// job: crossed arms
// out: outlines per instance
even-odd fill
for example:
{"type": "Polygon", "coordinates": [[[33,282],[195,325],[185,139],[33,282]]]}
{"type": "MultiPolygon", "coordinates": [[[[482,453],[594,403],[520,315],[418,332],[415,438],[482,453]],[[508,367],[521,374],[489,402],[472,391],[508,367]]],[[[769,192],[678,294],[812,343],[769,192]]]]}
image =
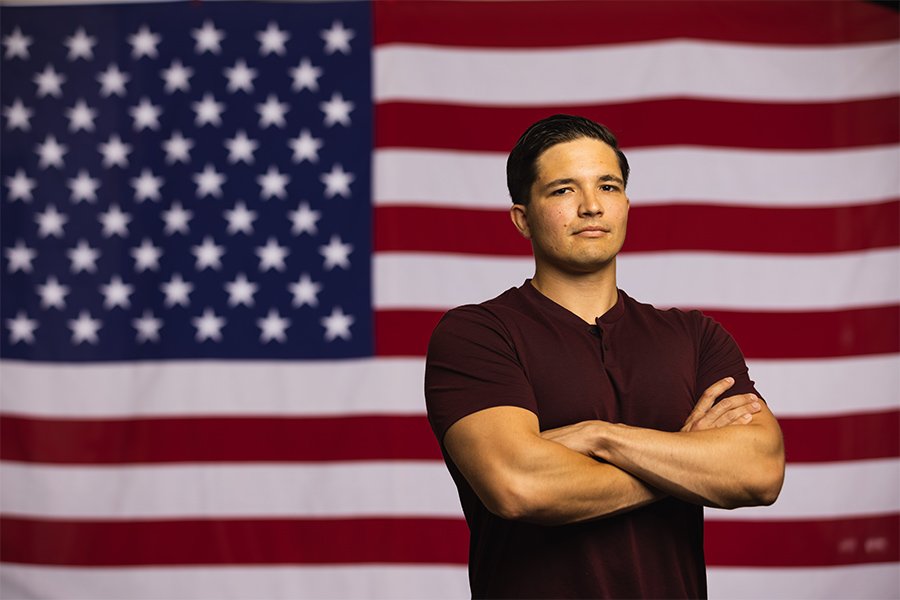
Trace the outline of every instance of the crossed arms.
{"type": "Polygon", "coordinates": [[[464,417],[449,428],[443,440],[449,455],[487,508],[501,517],[550,524],[564,524],[606,517],[638,508],[670,495],[692,503],[725,508],[771,504],[778,497],[784,477],[784,449],[779,425],[765,403],[751,394],[734,395],[714,405],[714,400],[734,384],[729,377],[714,384],[703,393],[679,432],[665,432],[598,421],[587,421],[541,433],[535,413],[511,405],[489,408],[464,417]]]}

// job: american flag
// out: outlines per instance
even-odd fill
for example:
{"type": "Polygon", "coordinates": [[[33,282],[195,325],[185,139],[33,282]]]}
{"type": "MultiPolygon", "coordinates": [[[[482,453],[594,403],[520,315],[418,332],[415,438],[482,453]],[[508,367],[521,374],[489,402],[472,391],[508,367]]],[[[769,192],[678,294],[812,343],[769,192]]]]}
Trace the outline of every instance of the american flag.
{"type": "Polygon", "coordinates": [[[461,597],[467,595],[467,533],[456,495],[424,417],[421,377],[426,339],[443,310],[492,297],[531,275],[529,248],[508,223],[504,157],[526,125],[553,112],[582,113],[615,130],[632,164],[630,229],[619,267],[621,287],[643,302],[705,310],[731,330],[747,356],[752,374],[783,426],[789,462],[784,492],[773,507],[706,512],[710,594],[722,598],[900,597],[900,18],[889,2],[380,2],[320,3],[175,2],[0,7],[0,105],[2,109],[0,347],[0,595],[5,598],[240,598],[461,597]]]}

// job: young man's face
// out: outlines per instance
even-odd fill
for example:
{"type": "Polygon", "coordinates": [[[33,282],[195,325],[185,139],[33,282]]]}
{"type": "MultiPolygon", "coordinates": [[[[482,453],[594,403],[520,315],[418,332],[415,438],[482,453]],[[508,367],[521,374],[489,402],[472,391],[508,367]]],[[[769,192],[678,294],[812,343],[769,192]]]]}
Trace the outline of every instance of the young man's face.
{"type": "Polygon", "coordinates": [[[611,264],[624,243],[629,205],[619,164],[614,150],[607,144],[591,138],[583,138],[555,145],[546,150],[537,160],[537,178],[531,189],[531,200],[528,206],[513,205],[512,217],[520,231],[531,240],[538,268],[548,267],[571,273],[589,273],[597,271],[611,264]]]}

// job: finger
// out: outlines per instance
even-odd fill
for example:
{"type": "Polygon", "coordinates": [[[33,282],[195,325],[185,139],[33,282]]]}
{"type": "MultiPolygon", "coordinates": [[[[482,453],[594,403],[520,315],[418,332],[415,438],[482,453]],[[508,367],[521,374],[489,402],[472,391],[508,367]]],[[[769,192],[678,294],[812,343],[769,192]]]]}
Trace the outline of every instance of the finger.
{"type": "Polygon", "coordinates": [[[689,430],[694,423],[708,412],[717,398],[734,384],[734,379],[731,377],[726,377],[716,382],[706,389],[698,400],[693,409],[686,420],[682,430],[689,430]]]}
{"type": "Polygon", "coordinates": [[[702,425],[704,429],[715,427],[720,418],[724,420],[725,425],[730,424],[733,419],[747,413],[751,414],[760,411],[759,398],[754,394],[743,394],[729,397],[724,399],[714,406],[698,421],[698,425],[702,425]],[[731,417],[726,416],[731,412],[731,417]],[[755,408],[749,408],[756,404],[755,408]]]}
{"type": "Polygon", "coordinates": [[[753,415],[761,410],[761,405],[757,400],[748,404],[745,404],[725,412],[713,422],[712,427],[717,428],[723,427],[734,424],[746,424],[752,422],[753,415]]]}

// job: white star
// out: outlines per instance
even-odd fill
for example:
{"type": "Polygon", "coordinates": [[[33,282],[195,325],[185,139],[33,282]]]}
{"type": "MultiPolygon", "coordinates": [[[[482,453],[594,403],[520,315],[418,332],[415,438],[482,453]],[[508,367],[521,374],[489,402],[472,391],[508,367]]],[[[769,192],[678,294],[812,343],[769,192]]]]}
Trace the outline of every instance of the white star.
{"type": "Polygon", "coordinates": [[[101,285],[101,292],[104,297],[104,307],[108,310],[117,307],[125,308],[126,309],[130,307],[130,300],[129,296],[133,293],[134,287],[128,284],[125,284],[119,276],[115,274],[107,285],[101,285]]]}
{"type": "Polygon", "coordinates": [[[166,160],[167,164],[173,164],[177,162],[181,162],[188,163],[190,159],[189,153],[194,144],[193,140],[183,137],[180,131],[175,130],[171,137],[163,142],[163,147],[166,154],[166,160]]]}
{"type": "Polygon", "coordinates": [[[234,138],[226,139],[224,143],[229,152],[228,161],[233,164],[240,162],[244,162],[251,165],[254,161],[253,153],[258,147],[258,142],[252,139],[248,138],[245,132],[242,130],[237,132],[234,138]]]}
{"type": "Polygon", "coordinates": [[[343,243],[338,235],[332,235],[328,245],[319,246],[320,253],[324,258],[323,269],[330,271],[336,266],[345,269],[350,268],[349,254],[353,251],[353,245],[343,243]]]}
{"type": "Polygon", "coordinates": [[[96,263],[100,255],[100,252],[90,247],[86,241],[81,239],[76,247],[67,251],[67,255],[71,262],[71,271],[74,273],[85,271],[93,273],[97,270],[96,263]]]}
{"type": "Polygon", "coordinates": [[[153,245],[150,239],[145,238],[139,247],[131,249],[130,253],[135,261],[135,268],[139,273],[147,270],[151,270],[155,271],[159,269],[159,260],[163,252],[161,248],[153,245]]]}
{"type": "Polygon", "coordinates": [[[346,340],[350,340],[352,336],[350,329],[355,320],[353,316],[344,314],[341,307],[335,307],[329,316],[321,319],[320,322],[325,328],[324,339],[329,342],[339,338],[346,340]]]}
{"type": "Polygon", "coordinates": [[[140,203],[147,199],[158,202],[161,196],[160,189],[164,182],[163,178],[156,176],[148,169],[143,169],[139,177],[130,179],[130,184],[135,190],[135,201],[140,203]]]}
{"type": "Polygon", "coordinates": [[[162,110],[160,106],[154,106],[147,97],[141,99],[140,103],[136,106],[130,108],[129,111],[134,121],[133,127],[137,131],[141,131],[144,129],[158,130],[160,125],[159,120],[162,110]]]}
{"type": "Polygon", "coordinates": [[[244,60],[240,59],[235,63],[234,67],[224,69],[224,74],[228,80],[227,90],[232,94],[240,90],[247,93],[253,93],[253,81],[257,75],[257,70],[249,68],[244,60]]]}
{"type": "Polygon", "coordinates": [[[38,224],[39,229],[38,234],[41,238],[45,238],[49,236],[60,238],[64,236],[64,232],[63,228],[68,219],[66,215],[58,212],[54,205],[50,205],[41,213],[36,213],[35,219],[38,224]]]}
{"type": "Polygon", "coordinates": [[[335,91],[329,101],[324,101],[319,104],[320,109],[325,113],[324,123],[328,128],[338,123],[344,126],[348,126],[352,123],[349,116],[354,107],[354,103],[349,101],[344,100],[341,93],[335,91]]]}
{"type": "Polygon", "coordinates": [[[279,29],[275,22],[270,22],[265,31],[257,32],[256,37],[260,44],[260,54],[263,56],[273,53],[280,55],[284,55],[286,51],[285,45],[290,36],[288,32],[279,29]]]}
{"type": "Polygon", "coordinates": [[[56,72],[53,66],[48,64],[41,73],[34,76],[33,81],[38,88],[36,93],[38,97],[43,97],[48,96],[58,97],[62,96],[62,85],[65,81],[66,77],[56,72]]]}
{"type": "Polygon", "coordinates": [[[128,41],[132,46],[132,58],[136,60],[144,56],[152,58],[156,58],[158,55],[157,45],[161,42],[161,37],[157,34],[151,32],[147,26],[143,25],[137,33],[128,37],[128,41]]]}
{"type": "Polygon", "coordinates": [[[202,172],[193,175],[193,180],[197,186],[197,196],[201,198],[208,195],[219,197],[223,196],[221,187],[227,179],[222,173],[217,172],[211,164],[207,164],[202,172]]]}
{"type": "Polygon", "coordinates": [[[176,59],[171,62],[169,69],[165,69],[160,72],[165,82],[164,88],[167,93],[171,94],[177,91],[188,92],[190,88],[189,81],[194,72],[192,68],[184,66],[180,60],[176,59]]]}
{"type": "Polygon", "coordinates": [[[224,31],[216,29],[212,21],[206,20],[201,29],[192,29],[192,35],[195,40],[195,53],[200,54],[206,52],[210,52],[218,55],[221,51],[221,42],[225,37],[224,31]]]}
{"type": "Polygon", "coordinates": [[[226,325],[226,321],[223,317],[218,317],[211,308],[205,308],[201,317],[196,317],[192,319],[192,324],[197,328],[196,341],[201,342],[210,339],[217,342],[222,339],[221,329],[226,325]]]}
{"type": "Polygon", "coordinates": [[[38,325],[38,321],[28,317],[24,312],[19,311],[14,319],[6,319],[6,323],[7,327],[10,331],[9,343],[13,345],[21,341],[30,344],[34,342],[34,332],[38,325]]]}
{"type": "Polygon", "coordinates": [[[159,341],[159,330],[162,326],[162,320],[154,317],[151,311],[145,310],[142,317],[131,320],[133,327],[137,330],[137,334],[136,338],[138,342],[143,344],[148,341],[155,342],[159,341]]]}
{"type": "Polygon", "coordinates": [[[20,200],[26,203],[32,201],[32,191],[36,186],[35,180],[27,177],[24,171],[20,167],[13,176],[6,178],[5,183],[9,190],[7,197],[9,201],[13,201],[20,200]]]}
{"type": "Polygon", "coordinates": [[[248,235],[252,235],[253,231],[253,223],[257,217],[257,212],[248,210],[243,201],[238,201],[233,210],[228,210],[224,211],[224,215],[228,222],[227,232],[232,235],[238,232],[241,232],[248,235]]]}
{"type": "Polygon", "coordinates": [[[249,281],[243,273],[239,273],[234,281],[226,283],[225,287],[229,295],[228,304],[233,307],[239,305],[243,305],[248,307],[252,307],[254,303],[253,295],[257,292],[258,285],[249,281]]]}
{"type": "Polygon", "coordinates": [[[201,271],[207,268],[218,270],[222,268],[221,258],[225,251],[224,246],[216,245],[212,237],[208,236],[204,238],[202,245],[193,245],[191,250],[196,258],[196,270],[201,271]]]}
{"type": "Polygon", "coordinates": [[[69,287],[60,284],[55,276],[49,276],[45,284],[37,286],[37,291],[41,298],[41,304],[43,309],[55,308],[61,310],[65,310],[65,298],[69,291],[69,287]]]}
{"type": "Polygon", "coordinates": [[[26,246],[22,240],[17,241],[14,247],[4,249],[8,259],[8,272],[13,273],[19,271],[29,273],[33,270],[32,262],[37,256],[37,252],[26,246]]]}
{"type": "Polygon", "coordinates": [[[96,117],[96,111],[90,108],[83,99],[79,99],[75,106],[66,111],[66,115],[69,120],[69,131],[74,133],[80,130],[91,132],[95,130],[94,120],[96,117]]]}
{"type": "Polygon", "coordinates": [[[88,311],[81,311],[79,315],[78,319],[68,321],[68,325],[72,332],[72,344],[80,344],[86,342],[93,344],[98,344],[98,331],[102,326],[102,322],[98,319],[92,319],[88,311]]]}
{"type": "Polygon", "coordinates": [[[299,307],[304,305],[308,305],[315,308],[318,304],[317,294],[321,291],[322,287],[320,283],[312,281],[308,273],[303,273],[298,281],[289,285],[289,289],[293,296],[292,306],[299,307]]]}
{"type": "Polygon", "coordinates": [[[48,135],[43,142],[36,147],[36,152],[39,156],[39,166],[44,169],[52,166],[58,168],[63,168],[64,164],[63,158],[67,151],[67,146],[58,143],[53,135],[48,135]]]}
{"type": "Polygon", "coordinates": [[[325,42],[324,50],[326,54],[332,54],[338,52],[347,55],[351,53],[350,40],[355,36],[355,32],[351,29],[345,29],[341,21],[338,20],[333,22],[331,28],[326,30],[321,30],[321,37],[325,42]]]}
{"type": "Polygon", "coordinates": [[[185,307],[189,305],[189,295],[192,291],[194,286],[189,282],[184,281],[179,273],[175,273],[170,281],[162,284],[161,288],[165,296],[164,302],[167,307],[171,307],[177,305],[185,307]]]}
{"type": "Polygon", "coordinates": [[[77,178],[69,179],[67,184],[71,191],[71,202],[76,203],[83,201],[90,203],[96,202],[97,198],[97,190],[100,186],[100,180],[91,178],[88,172],[82,169],[78,173],[77,178]]]}
{"type": "Polygon", "coordinates": [[[124,97],[126,93],[126,84],[130,79],[130,75],[124,72],[120,71],[116,64],[110,64],[106,71],[100,73],[97,78],[101,85],[101,89],[100,93],[104,98],[113,95],[124,97]]]}
{"type": "Polygon", "coordinates": [[[348,199],[351,195],[350,184],[355,180],[355,176],[351,173],[345,172],[340,164],[334,164],[330,172],[324,173],[320,176],[320,180],[325,186],[324,196],[328,198],[331,198],[337,195],[348,199]]]}
{"type": "Polygon", "coordinates": [[[303,129],[298,137],[290,139],[288,144],[292,149],[294,153],[292,159],[296,163],[302,163],[305,159],[312,163],[317,163],[319,158],[318,153],[324,142],[319,138],[314,138],[308,129],[303,129]]]}
{"type": "Polygon", "coordinates": [[[221,114],[225,108],[224,104],[216,101],[212,94],[207,93],[203,97],[201,101],[192,103],[192,109],[196,112],[195,125],[199,127],[208,124],[216,126],[221,126],[221,114]]]}
{"type": "Polygon", "coordinates": [[[184,209],[179,201],[174,201],[169,210],[162,212],[162,217],[165,222],[165,226],[164,231],[167,235],[171,235],[175,233],[188,234],[189,230],[188,224],[193,215],[192,211],[184,209]]]}
{"type": "Polygon", "coordinates": [[[267,242],[266,246],[261,247],[257,247],[255,252],[260,259],[259,269],[263,272],[274,269],[278,271],[284,271],[286,267],[285,263],[285,259],[289,252],[287,247],[278,245],[277,241],[274,237],[270,237],[267,242]]]}
{"type": "Polygon", "coordinates": [[[123,143],[118,134],[113,134],[106,143],[100,144],[99,151],[103,156],[102,164],[106,168],[117,166],[125,168],[128,166],[128,156],[131,151],[131,145],[123,143]]]}
{"type": "Polygon", "coordinates": [[[113,204],[106,212],[100,213],[98,219],[101,223],[103,228],[103,236],[108,238],[117,235],[124,238],[128,236],[128,225],[132,219],[130,215],[121,211],[118,205],[113,204]]]}
{"type": "Polygon", "coordinates": [[[10,130],[20,129],[24,131],[30,130],[30,119],[34,112],[25,106],[19,98],[17,98],[10,107],[3,107],[3,113],[7,120],[7,129],[10,130]]]}
{"type": "Polygon", "coordinates": [[[3,44],[6,48],[4,59],[20,58],[26,61],[29,57],[28,46],[32,43],[33,39],[29,36],[24,35],[19,27],[16,27],[11,34],[4,37],[3,44]]]}
{"type": "Polygon", "coordinates": [[[261,330],[260,339],[261,343],[267,343],[273,340],[283,343],[287,340],[285,331],[290,325],[290,320],[286,318],[282,318],[276,309],[272,308],[269,311],[265,319],[257,319],[257,325],[261,330]]]}
{"type": "Polygon", "coordinates": [[[64,43],[69,50],[67,57],[69,61],[74,61],[80,58],[90,61],[93,57],[93,46],[96,45],[96,38],[88,35],[83,27],[78,29],[73,36],[66,38],[64,43]]]}
{"type": "Polygon", "coordinates": [[[286,187],[291,179],[288,175],[280,173],[275,166],[270,166],[266,173],[256,178],[257,183],[261,186],[260,196],[264,199],[268,199],[273,197],[284,198],[286,195],[286,187]]]}
{"type": "Polygon", "coordinates": [[[260,115],[259,124],[260,128],[266,128],[272,125],[279,127],[285,127],[285,119],[284,114],[290,110],[288,103],[280,103],[275,95],[270,94],[265,103],[256,105],[257,111],[260,115]]]}
{"type": "Polygon", "coordinates": [[[292,89],[297,92],[307,89],[314,92],[318,90],[318,78],[322,73],[322,69],[313,65],[308,57],[304,57],[297,67],[290,69],[289,73],[293,79],[292,89]]]}
{"type": "Polygon", "coordinates": [[[312,210],[307,202],[301,202],[296,210],[288,213],[289,217],[292,222],[292,229],[291,231],[293,235],[299,235],[306,233],[314,236],[317,232],[317,222],[321,216],[321,212],[312,210]]]}

